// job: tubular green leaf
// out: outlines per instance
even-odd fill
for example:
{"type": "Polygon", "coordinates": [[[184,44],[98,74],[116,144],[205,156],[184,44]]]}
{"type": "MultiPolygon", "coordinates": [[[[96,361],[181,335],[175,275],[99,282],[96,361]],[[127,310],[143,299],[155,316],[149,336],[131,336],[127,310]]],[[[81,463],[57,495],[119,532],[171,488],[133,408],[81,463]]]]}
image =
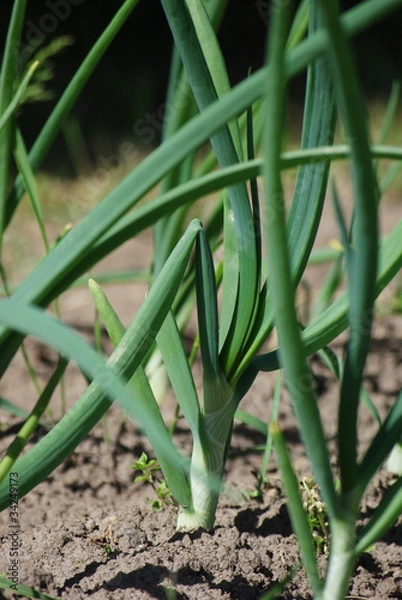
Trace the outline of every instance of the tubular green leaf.
{"type": "Polygon", "coordinates": [[[270,218],[265,220],[265,232],[269,288],[275,322],[278,334],[281,361],[295,414],[298,422],[302,438],[312,465],[315,476],[330,515],[335,516],[339,514],[340,508],[333,480],[327,448],[312,383],[310,371],[305,358],[295,307],[295,291],[292,279],[286,231],[284,198],[280,176],[280,154],[284,116],[285,94],[285,84],[283,76],[283,56],[288,24],[290,5],[287,4],[273,15],[269,37],[268,58],[271,69],[271,75],[267,82],[267,106],[264,150],[265,160],[265,209],[270,218]]]}
{"type": "MultiPolygon", "coordinates": [[[[230,84],[225,62],[224,58],[213,27],[206,8],[202,0],[185,0],[190,13],[199,42],[218,98],[221,97],[230,90],[230,84]]],[[[236,119],[228,124],[238,158],[242,160],[242,153],[239,128],[236,119]]]]}
{"type": "Polygon", "coordinates": [[[126,332],[126,330],[104,292],[97,282],[94,279],[90,278],[88,282],[88,286],[98,312],[105,325],[107,332],[114,347],[118,345],[126,332]]]}
{"type": "Polygon", "coordinates": [[[369,447],[359,466],[357,482],[362,494],[394,446],[401,438],[402,432],[402,392],[401,392],[383,424],[374,438],[369,447]]]}
{"type": "Polygon", "coordinates": [[[310,0],[302,0],[293,19],[287,42],[287,49],[290,49],[295,46],[302,40],[305,35],[308,26],[309,18],[310,4],[310,0]]]}
{"type": "Polygon", "coordinates": [[[0,463],[0,484],[10,470],[36,428],[39,422],[41,417],[46,409],[56,387],[59,383],[62,376],[67,366],[68,361],[61,358],[57,367],[39,398],[34,408],[24,423],[5,454],[0,463]]]}
{"type": "Polygon", "coordinates": [[[36,60],[29,68],[18,88],[12,100],[8,106],[5,110],[1,115],[0,120],[0,132],[14,112],[16,110],[25,91],[34,72],[40,63],[36,60]]]}
{"type": "Polygon", "coordinates": [[[191,430],[194,437],[199,436],[201,413],[196,388],[187,357],[184,350],[179,330],[173,314],[170,310],[157,336],[156,340],[179,404],[187,423],[191,430]]]}
{"type": "MultiPolygon", "coordinates": [[[[333,302],[329,308],[304,329],[301,335],[304,349],[304,355],[309,356],[327,345],[347,327],[347,319],[348,297],[345,291],[333,302]]],[[[402,267],[402,222],[399,222],[383,242],[380,247],[379,258],[379,271],[376,286],[377,298],[402,267]]],[[[239,402],[247,392],[259,371],[272,371],[281,367],[278,349],[254,358],[247,367],[237,383],[234,401],[239,402]]]]}
{"type": "Polygon", "coordinates": [[[364,528],[356,545],[355,552],[356,559],[364,552],[384,536],[400,516],[402,512],[402,476],[392,486],[378,506],[369,522],[364,528]]]}
{"type": "MultiPolygon", "coordinates": [[[[299,283],[306,266],[317,232],[321,217],[326,192],[330,161],[323,160],[318,163],[306,164],[299,167],[287,222],[289,251],[292,276],[295,288],[299,283]]],[[[301,153],[315,146],[329,146],[333,142],[335,126],[334,93],[326,58],[319,57],[308,66],[307,88],[303,119],[301,146],[301,153]]],[[[234,377],[237,378],[264,341],[272,326],[272,314],[269,292],[266,296],[265,312],[256,322],[255,331],[251,335],[250,347],[234,377]]],[[[309,36],[313,36],[320,26],[320,18],[316,3],[312,1],[309,5],[309,36]]],[[[263,216],[268,219],[275,218],[274,214],[268,213],[263,216]]]]}
{"type": "MultiPolygon", "coordinates": [[[[14,84],[17,73],[19,53],[18,51],[25,13],[27,0],[15,0],[8,29],[1,70],[0,81],[0,117],[7,113],[7,110],[12,102],[14,94],[14,84]]],[[[13,119],[8,119],[0,131],[0,256],[1,258],[2,239],[4,231],[6,227],[6,202],[8,190],[10,161],[13,142],[14,128],[14,123],[13,119]]]]}
{"type": "Polygon", "coordinates": [[[215,272],[211,250],[204,231],[200,229],[200,233],[197,240],[196,255],[196,277],[197,309],[201,352],[203,368],[204,378],[211,379],[218,379],[220,376],[220,369],[218,349],[218,336],[219,326],[218,319],[217,296],[215,272]]]}
{"type": "Polygon", "coordinates": [[[222,274],[222,293],[220,317],[219,340],[219,352],[221,352],[224,344],[229,334],[236,311],[236,305],[238,300],[239,276],[239,255],[237,249],[237,244],[235,220],[233,211],[228,196],[226,189],[223,193],[223,235],[224,243],[223,247],[224,257],[224,266],[222,274]]]}
{"type": "MultiPolygon", "coordinates": [[[[316,235],[322,212],[327,185],[330,162],[326,160],[315,164],[302,166],[298,170],[291,206],[288,218],[288,236],[293,278],[297,286],[305,269],[316,235]]],[[[334,92],[327,61],[325,57],[320,57],[311,64],[308,70],[306,99],[303,117],[303,126],[301,144],[302,150],[314,147],[329,146],[333,143],[335,127],[335,115],[334,92]]],[[[313,35],[322,24],[316,2],[310,2],[309,35],[313,35]]]]}
{"type": "Polygon", "coordinates": [[[377,206],[376,187],[367,134],[364,104],[361,95],[350,49],[338,18],[338,10],[335,2],[329,1],[322,4],[329,40],[328,49],[335,80],[339,106],[347,135],[350,139],[354,196],[354,217],[351,244],[347,262],[349,299],[349,312],[348,316],[350,332],[341,391],[339,415],[339,456],[342,485],[342,490],[347,494],[355,485],[357,473],[357,416],[362,376],[370,341],[373,305],[375,297],[375,292],[377,265],[377,206]]]}
{"type": "Polygon", "coordinates": [[[49,250],[49,246],[47,236],[43,219],[41,207],[34,176],[30,163],[23,138],[19,129],[17,129],[14,153],[15,160],[29,198],[39,227],[46,252],[49,250]]]}

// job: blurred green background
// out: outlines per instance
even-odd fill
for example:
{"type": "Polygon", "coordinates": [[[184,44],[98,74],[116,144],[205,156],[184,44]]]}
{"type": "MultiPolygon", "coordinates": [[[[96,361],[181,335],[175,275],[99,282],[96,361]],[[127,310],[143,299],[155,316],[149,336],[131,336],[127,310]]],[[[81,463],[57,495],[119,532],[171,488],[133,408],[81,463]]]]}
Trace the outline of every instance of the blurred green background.
{"type": "MultiPolygon", "coordinates": [[[[87,156],[94,165],[101,153],[112,153],[121,140],[142,144],[157,144],[159,134],[171,52],[172,41],[160,3],[156,0],[142,0],[104,57],[85,89],[74,109],[73,120],[69,122],[69,128],[75,128],[85,142],[87,156]],[[148,122],[153,122],[153,135],[139,135],[138,131],[148,122]]],[[[51,81],[46,83],[46,90],[52,92],[52,98],[44,101],[27,104],[20,110],[19,122],[28,144],[35,138],[51,109],[80,63],[108,22],[122,4],[122,0],[111,2],[95,0],[40,0],[28,3],[22,48],[27,55],[36,48],[47,46],[52,40],[61,36],[71,36],[71,44],[51,59],[53,74],[51,81]]],[[[249,68],[256,70],[263,62],[266,32],[272,3],[268,0],[233,0],[228,2],[228,9],[219,35],[232,84],[244,79],[249,68]]],[[[401,77],[401,45],[402,11],[364,33],[355,43],[361,76],[366,94],[375,101],[388,97],[392,81],[401,77]]],[[[75,173],[62,135],[44,166],[49,170],[67,175],[75,173]]],[[[13,2],[9,0],[0,5],[0,31],[3,46],[13,2]]],[[[304,81],[302,76],[291,84],[291,102],[301,102],[304,81]]],[[[359,2],[349,0],[341,3],[345,10],[359,2]]]]}

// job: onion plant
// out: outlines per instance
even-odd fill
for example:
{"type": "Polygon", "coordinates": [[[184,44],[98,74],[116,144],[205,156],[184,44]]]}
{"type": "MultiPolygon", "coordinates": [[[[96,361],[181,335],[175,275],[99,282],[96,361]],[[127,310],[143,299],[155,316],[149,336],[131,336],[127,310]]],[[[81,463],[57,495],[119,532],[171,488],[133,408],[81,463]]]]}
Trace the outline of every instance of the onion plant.
{"type": "MultiPolygon", "coordinates": [[[[0,371],[3,375],[26,335],[33,335],[56,349],[63,358],[15,442],[0,463],[0,509],[7,508],[8,490],[5,478],[10,469],[19,473],[21,497],[46,478],[83,440],[116,398],[147,435],[178,509],[178,529],[213,528],[233,426],[239,405],[259,372],[283,369],[296,419],[327,511],[331,537],[327,574],[319,576],[309,525],[301,502],[299,487],[277,422],[271,427],[295,533],[299,541],[302,559],[316,599],[344,598],[357,557],[384,534],[402,511],[401,478],[396,481],[365,528],[358,532],[356,525],[362,495],[402,433],[402,395],[395,403],[362,459],[357,456],[357,413],[362,392],[362,375],[369,345],[374,302],[402,265],[402,226],[399,222],[383,241],[377,238],[377,207],[380,196],[372,160],[402,160],[401,148],[369,144],[360,89],[347,39],[402,6],[401,0],[366,0],[339,16],[336,0],[305,0],[293,16],[291,2],[281,3],[271,12],[266,65],[231,89],[216,33],[227,4],[226,0],[161,0],[174,41],[166,120],[161,144],[54,246],[10,296],[0,301],[0,371]],[[154,233],[154,257],[149,292],[126,331],[103,291],[93,279],[88,285],[115,348],[106,362],[75,331],[45,311],[51,302],[86,274],[99,260],[137,234],[152,226],[154,233]],[[301,327],[295,307],[295,293],[309,261],[327,194],[330,163],[343,158],[349,161],[353,178],[353,219],[349,232],[342,217],[336,183],[331,188],[339,223],[348,280],[347,290],[301,327]],[[336,489],[307,359],[321,350],[341,377],[338,432],[341,490],[336,489]],[[92,383],[60,421],[27,453],[16,459],[34,429],[68,360],[73,360],[92,383]],[[149,365],[155,355],[162,362],[194,441],[191,456],[182,456],[166,426],[150,380],[149,365]],[[307,81],[300,150],[282,152],[287,80],[306,69],[307,81]],[[197,393],[191,366],[183,345],[182,327],[195,304],[198,320],[198,334],[203,377],[202,399],[197,393]],[[349,326],[349,339],[345,362],[339,370],[326,346],[349,326]],[[187,219],[194,202],[214,192],[221,192],[210,217],[187,219]],[[298,166],[290,210],[286,212],[280,172],[298,166]],[[260,354],[262,346],[275,326],[280,344],[275,351],[260,354]],[[345,145],[333,146],[337,114],[347,136],[345,145]],[[209,141],[210,153],[201,161],[197,151],[209,141]],[[138,204],[159,183],[157,198],[138,204]],[[261,174],[265,188],[261,200],[256,181],[261,174]],[[221,262],[216,259],[218,247],[223,249],[221,262]]],[[[1,71],[0,100],[0,242],[26,189],[41,224],[34,176],[97,63],[139,0],[126,0],[82,64],[27,153],[15,110],[36,65],[28,65],[17,87],[18,45],[27,2],[15,0],[1,71]],[[13,152],[20,174],[10,182],[10,163],[13,152]]]]}
{"type": "MultiPolygon", "coordinates": [[[[341,381],[338,424],[339,467],[341,483],[340,492],[336,488],[308,365],[304,356],[302,340],[294,302],[294,286],[291,275],[283,200],[275,219],[267,223],[267,244],[269,279],[279,343],[280,357],[302,438],[327,509],[331,538],[327,571],[324,580],[320,579],[307,519],[301,503],[297,481],[278,425],[274,423],[272,427],[293,526],[299,540],[302,557],[316,599],[344,598],[347,593],[350,578],[359,555],[381,536],[402,511],[401,478],[395,482],[380,503],[374,515],[360,533],[356,526],[360,502],[371,480],[398,439],[401,422],[401,393],[363,457],[358,459],[358,439],[357,416],[361,394],[362,379],[370,341],[376,285],[378,246],[377,189],[365,121],[365,113],[352,56],[339,20],[337,1],[316,3],[317,14],[326,29],[328,38],[328,57],[332,70],[338,108],[350,146],[354,204],[352,225],[348,231],[341,213],[335,183],[333,187],[334,200],[343,241],[348,279],[348,314],[349,336],[341,381]]],[[[272,198],[283,198],[280,174],[280,146],[285,88],[283,77],[286,34],[289,27],[289,5],[273,17],[268,55],[272,70],[268,88],[270,102],[267,109],[265,145],[265,191],[267,205],[272,204],[272,198]]]]}

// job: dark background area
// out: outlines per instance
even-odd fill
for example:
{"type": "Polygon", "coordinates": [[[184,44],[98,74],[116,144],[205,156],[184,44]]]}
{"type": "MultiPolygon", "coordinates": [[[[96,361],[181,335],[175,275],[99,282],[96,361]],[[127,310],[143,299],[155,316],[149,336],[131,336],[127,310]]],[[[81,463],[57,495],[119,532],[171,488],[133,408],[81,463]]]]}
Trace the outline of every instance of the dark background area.
{"type": "MultiPolygon", "coordinates": [[[[103,58],[73,110],[93,159],[101,151],[111,152],[120,139],[134,140],[133,123],[148,113],[155,113],[164,100],[172,45],[171,36],[160,3],[156,0],[142,0],[134,10],[128,21],[103,58]]],[[[73,36],[74,43],[53,59],[54,76],[49,86],[55,94],[53,100],[24,106],[19,117],[19,122],[29,145],[38,133],[55,102],[98,37],[123,2],[91,0],[39,0],[28,4],[22,41],[24,45],[40,37],[44,47],[54,38],[63,35],[73,36]]],[[[244,78],[249,68],[256,70],[263,62],[266,34],[269,17],[269,2],[260,0],[231,0],[219,34],[232,85],[244,78]]],[[[387,97],[392,81],[401,77],[401,46],[402,10],[361,35],[353,42],[365,92],[370,97],[387,97]]],[[[9,0],[0,5],[0,34],[3,45],[13,2],[9,0]]],[[[60,138],[46,164],[50,169],[57,168],[66,152],[64,142],[60,138]]],[[[291,85],[290,94],[293,100],[302,100],[303,80],[301,76],[291,85]]],[[[342,2],[343,9],[351,8],[359,2],[350,0],[342,2]]]]}

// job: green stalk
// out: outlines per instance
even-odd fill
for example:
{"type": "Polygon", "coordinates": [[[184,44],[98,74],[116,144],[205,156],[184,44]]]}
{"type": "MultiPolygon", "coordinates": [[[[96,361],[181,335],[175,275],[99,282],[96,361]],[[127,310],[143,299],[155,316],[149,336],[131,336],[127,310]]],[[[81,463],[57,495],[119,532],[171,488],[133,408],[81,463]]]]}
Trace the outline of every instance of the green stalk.
{"type": "MultiPolygon", "coordinates": [[[[225,62],[218,40],[216,36],[206,8],[202,0],[185,0],[194,25],[197,36],[218,97],[221,97],[230,90],[230,84],[225,62]]],[[[237,120],[229,122],[228,125],[237,155],[241,159],[242,157],[242,151],[239,126],[237,120]]]]}
{"type": "Polygon", "coordinates": [[[352,246],[347,253],[347,264],[350,296],[349,313],[350,334],[342,384],[339,417],[339,457],[341,473],[342,489],[346,494],[355,486],[357,475],[357,415],[362,375],[370,341],[377,266],[377,206],[376,187],[372,164],[364,115],[365,111],[355,72],[353,59],[338,19],[336,2],[322,2],[330,41],[329,54],[332,62],[341,113],[343,117],[346,132],[350,139],[353,168],[355,211],[351,242],[352,246]]]}
{"type": "MultiPolygon", "coordinates": [[[[227,82],[225,67],[215,39],[215,35],[208,18],[203,10],[196,15],[197,31],[190,12],[184,0],[161,0],[178,49],[189,78],[192,89],[200,111],[205,113],[218,97],[215,81],[222,90],[227,82]],[[204,49],[208,49],[208,56],[204,56],[204,49]]],[[[233,326],[220,355],[226,373],[230,370],[246,335],[250,316],[253,311],[257,289],[257,278],[255,268],[256,258],[255,247],[247,242],[247,224],[252,223],[252,216],[245,185],[238,184],[227,189],[235,218],[236,233],[239,255],[239,276],[245,284],[238,288],[237,307],[243,318],[233,318],[233,326]]],[[[231,128],[227,125],[211,135],[210,140],[221,167],[239,163],[239,158],[236,148],[236,140],[232,137],[231,128]]]]}
{"type": "MultiPolygon", "coordinates": [[[[196,106],[189,82],[179,54],[175,45],[173,52],[166,103],[169,108],[169,112],[165,121],[162,136],[162,141],[166,140],[173,134],[196,113],[196,106]]],[[[154,227],[154,251],[153,270],[154,276],[157,274],[169,255],[169,251],[173,248],[184,226],[184,221],[189,207],[185,206],[184,210],[168,215],[157,222],[154,227]]],[[[161,193],[166,192],[179,184],[193,179],[191,160],[191,169],[186,169],[184,162],[171,170],[163,180],[161,186],[161,193]]],[[[214,0],[213,4],[210,1],[207,8],[209,17],[215,29],[218,28],[227,4],[227,0],[214,0]]],[[[188,158],[193,158],[190,154],[188,158]]]]}
{"type": "Polygon", "coordinates": [[[6,453],[0,462],[0,483],[3,481],[35,430],[43,414],[47,407],[55,389],[59,382],[67,366],[68,361],[64,359],[60,359],[59,363],[56,369],[43,392],[40,396],[34,408],[22,426],[17,435],[9,447],[6,453]]]}
{"type": "Polygon", "coordinates": [[[290,262],[286,231],[284,198],[280,176],[280,154],[284,122],[285,88],[283,51],[287,33],[288,12],[291,7],[287,6],[275,13],[276,26],[272,27],[269,38],[268,58],[270,66],[270,77],[267,83],[267,95],[268,99],[264,145],[265,155],[265,193],[267,214],[275,216],[265,222],[269,282],[275,321],[278,333],[281,362],[284,369],[294,411],[299,424],[302,438],[314,470],[315,477],[319,486],[329,514],[335,517],[341,512],[335,489],[324,435],[311,379],[311,375],[304,354],[295,307],[295,292],[290,269],[290,262]]]}
{"type": "Polygon", "coordinates": [[[227,447],[231,431],[234,412],[231,400],[233,393],[220,367],[218,347],[218,315],[216,282],[212,254],[204,231],[200,230],[197,242],[196,261],[196,277],[197,305],[201,354],[203,367],[204,403],[196,431],[192,427],[194,439],[190,475],[192,502],[191,506],[180,511],[177,528],[184,530],[200,527],[207,529],[212,528],[215,521],[215,514],[220,492],[227,447]]]}
{"type": "MultiPolygon", "coordinates": [[[[284,121],[285,85],[283,74],[283,63],[284,41],[286,37],[290,7],[289,4],[273,14],[269,37],[268,58],[271,69],[271,75],[267,87],[268,100],[264,149],[265,153],[265,194],[268,213],[275,216],[266,222],[266,235],[268,274],[275,322],[278,334],[280,359],[284,368],[287,385],[304,444],[311,462],[315,476],[330,517],[341,520],[341,509],[335,489],[324,435],[311,379],[311,374],[304,356],[295,307],[295,292],[292,280],[285,217],[285,208],[280,173],[280,151],[284,121]]],[[[309,580],[314,591],[319,594],[316,566],[312,560],[305,534],[300,529],[302,523],[298,523],[298,535],[309,580]]],[[[300,509],[298,497],[293,492],[292,479],[289,474],[287,487],[289,507],[294,521],[300,509]]],[[[284,450],[281,454],[283,462],[284,450]]]]}
{"type": "Polygon", "coordinates": [[[349,519],[340,519],[342,520],[331,519],[331,536],[330,551],[327,572],[323,591],[316,596],[315,600],[344,600],[346,594],[349,586],[350,579],[353,573],[356,564],[355,545],[355,518],[353,514],[349,519]]]}
{"type": "Polygon", "coordinates": [[[214,526],[216,509],[219,498],[226,455],[226,445],[230,433],[233,416],[233,407],[231,401],[233,392],[225,380],[208,381],[204,380],[204,405],[221,406],[215,410],[205,411],[200,424],[199,433],[194,438],[190,472],[190,480],[192,503],[189,508],[180,508],[177,524],[177,528],[181,530],[189,530],[197,528],[210,529],[214,526]]]}
{"type": "Polygon", "coordinates": [[[371,159],[364,113],[364,105],[359,88],[352,55],[340,24],[338,13],[338,2],[334,0],[325,0],[321,4],[329,39],[328,53],[331,60],[339,106],[346,132],[350,139],[353,170],[354,214],[350,246],[348,247],[347,231],[343,232],[348,276],[349,310],[348,317],[350,332],[342,381],[338,427],[339,462],[341,474],[341,501],[343,509],[343,518],[330,518],[332,536],[329,561],[323,596],[324,600],[342,600],[347,592],[349,583],[356,561],[356,522],[360,497],[357,457],[357,419],[363,371],[370,342],[377,269],[377,209],[376,184],[371,159]]]}

